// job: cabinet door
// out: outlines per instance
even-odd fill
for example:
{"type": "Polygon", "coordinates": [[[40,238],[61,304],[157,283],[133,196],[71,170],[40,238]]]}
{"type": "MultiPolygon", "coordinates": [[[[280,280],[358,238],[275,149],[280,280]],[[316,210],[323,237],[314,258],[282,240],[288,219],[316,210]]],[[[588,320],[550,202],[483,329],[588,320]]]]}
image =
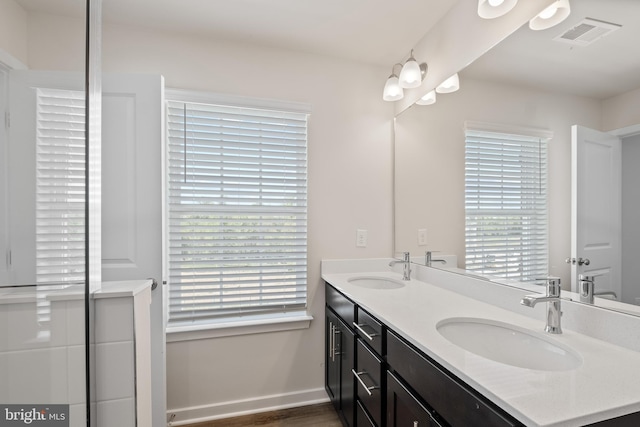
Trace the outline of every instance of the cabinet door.
{"type": "Polygon", "coordinates": [[[335,343],[339,340],[339,332],[338,328],[339,322],[337,316],[326,308],[325,357],[325,388],[336,410],[340,411],[340,359],[336,347],[340,345],[335,343]]]}
{"type": "Polygon", "coordinates": [[[387,427],[437,427],[441,426],[431,415],[428,409],[423,406],[404,386],[393,374],[387,371],[387,427]]]}
{"type": "Polygon", "coordinates": [[[334,407],[347,427],[355,426],[355,398],[354,379],[351,371],[354,366],[354,356],[355,334],[340,319],[337,315],[327,308],[326,313],[325,356],[325,388],[334,407]]]}

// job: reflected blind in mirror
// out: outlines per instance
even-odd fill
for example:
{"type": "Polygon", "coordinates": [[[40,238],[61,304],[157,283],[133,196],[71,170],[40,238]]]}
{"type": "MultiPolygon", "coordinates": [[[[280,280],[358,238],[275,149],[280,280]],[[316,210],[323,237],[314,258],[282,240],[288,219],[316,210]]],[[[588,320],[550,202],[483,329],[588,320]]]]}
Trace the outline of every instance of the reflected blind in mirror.
{"type": "Polygon", "coordinates": [[[38,88],[36,92],[37,105],[36,144],[36,275],[37,283],[84,282],[85,260],[85,106],[84,92],[38,88]]]}
{"type": "Polygon", "coordinates": [[[548,221],[547,198],[547,138],[531,136],[471,130],[467,129],[465,149],[465,223],[466,270],[522,281],[531,281],[548,275],[548,221]]]}
{"type": "Polygon", "coordinates": [[[306,306],[307,272],[307,113],[189,102],[167,101],[167,188],[169,299],[169,324],[176,326],[216,322],[304,310],[306,306]]]}

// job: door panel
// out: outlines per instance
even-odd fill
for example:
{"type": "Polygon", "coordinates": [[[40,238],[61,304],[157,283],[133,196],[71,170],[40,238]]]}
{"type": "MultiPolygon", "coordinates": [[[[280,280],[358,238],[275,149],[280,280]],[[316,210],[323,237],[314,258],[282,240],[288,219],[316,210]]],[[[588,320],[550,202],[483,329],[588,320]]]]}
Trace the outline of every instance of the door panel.
{"type": "Polygon", "coordinates": [[[572,290],[577,291],[577,279],[580,274],[596,276],[596,291],[612,290],[620,297],[621,287],[621,141],[619,137],[579,126],[572,126],[572,230],[571,257],[575,259],[589,259],[589,264],[572,263],[572,290]]]}
{"type": "MultiPolygon", "coordinates": [[[[158,75],[107,75],[103,78],[102,169],[102,277],[104,281],[154,278],[161,284],[163,277],[162,263],[163,149],[164,85],[163,78],[158,75]]],[[[151,319],[151,333],[153,409],[153,425],[166,425],[166,396],[165,351],[166,343],[165,332],[164,287],[160,287],[152,292],[151,319]]]]}

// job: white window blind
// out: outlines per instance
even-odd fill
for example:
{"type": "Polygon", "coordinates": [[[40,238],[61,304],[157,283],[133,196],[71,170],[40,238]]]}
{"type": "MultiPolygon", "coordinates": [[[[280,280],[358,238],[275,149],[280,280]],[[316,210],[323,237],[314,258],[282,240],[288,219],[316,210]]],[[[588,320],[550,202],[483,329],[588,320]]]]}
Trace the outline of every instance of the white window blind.
{"type": "Polygon", "coordinates": [[[547,199],[547,138],[492,132],[466,130],[465,169],[466,270],[522,281],[532,281],[548,275],[548,222],[547,199]]]}
{"type": "Polygon", "coordinates": [[[167,187],[169,298],[169,323],[174,326],[207,323],[222,319],[296,311],[306,308],[307,262],[307,114],[303,113],[169,100],[167,106],[167,187]]]}
{"type": "Polygon", "coordinates": [[[38,283],[83,282],[85,269],[85,108],[84,93],[80,91],[45,89],[36,89],[37,104],[36,143],[36,279],[38,283]]]}

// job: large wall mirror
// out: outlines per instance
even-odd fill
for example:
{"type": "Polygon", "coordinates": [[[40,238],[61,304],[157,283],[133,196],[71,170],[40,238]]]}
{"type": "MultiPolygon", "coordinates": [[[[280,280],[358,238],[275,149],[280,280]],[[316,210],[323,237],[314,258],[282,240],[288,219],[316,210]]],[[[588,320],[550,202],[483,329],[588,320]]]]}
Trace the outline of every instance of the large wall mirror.
{"type": "Polygon", "coordinates": [[[1,132],[0,175],[0,243],[4,255],[0,264],[0,285],[35,285],[85,282],[85,168],[84,89],[85,27],[83,23],[85,8],[84,3],[51,1],[41,5],[28,1],[7,1],[3,7],[3,38],[0,44],[0,107],[3,113],[3,131],[1,132]],[[44,28],[40,31],[29,31],[39,27],[42,9],[78,18],[69,21],[70,31],[75,31],[77,43],[64,44],[65,53],[78,61],[68,61],[65,68],[53,68],[48,66],[48,58],[55,56],[61,46],[56,44],[56,35],[44,28]],[[39,49],[45,39],[50,49],[39,49]]]}
{"type": "MultiPolygon", "coordinates": [[[[616,307],[638,313],[634,305],[640,301],[640,286],[627,279],[637,273],[634,250],[640,240],[636,224],[637,185],[624,185],[625,180],[634,178],[632,154],[640,144],[634,125],[640,124],[637,100],[640,96],[640,57],[634,44],[640,39],[640,3],[632,0],[582,0],[571,2],[571,16],[558,26],[542,31],[531,31],[526,24],[460,73],[461,88],[458,92],[438,95],[436,104],[425,106],[414,105],[395,118],[395,252],[409,251],[417,262],[423,261],[425,252],[457,255],[460,271],[465,269],[465,126],[473,122],[552,135],[548,145],[547,163],[548,241],[548,274],[561,277],[565,289],[571,289],[573,265],[565,263],[577,251],[572,246],[572,186],[585,186],[572,179],[572,125],[622,135],[622,225],[620,262],[623,266],[616,297],[626,305],[612,304],[604,298],[596,298],[598,305],[616,307]]],[[[597,278],[604,290],[615,285],[606,278],[597,278]]],[[[596,203],[592,209],[608,210],[606,203],[596,203]]],[[[586,273],[597,275],[599,271],[586,269],[586,273]]]]}

